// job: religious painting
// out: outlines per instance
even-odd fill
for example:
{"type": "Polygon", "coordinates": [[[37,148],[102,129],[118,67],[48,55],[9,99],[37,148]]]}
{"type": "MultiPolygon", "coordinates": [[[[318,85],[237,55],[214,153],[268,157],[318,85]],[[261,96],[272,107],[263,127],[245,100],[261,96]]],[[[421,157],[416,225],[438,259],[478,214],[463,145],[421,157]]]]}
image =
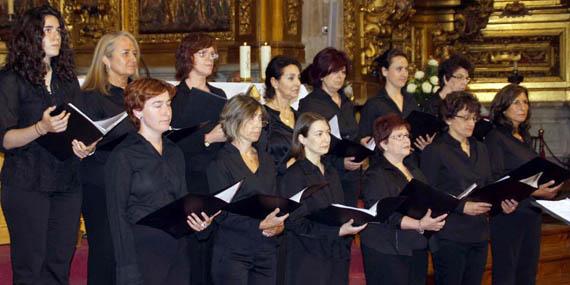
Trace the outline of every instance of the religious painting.
{"type": "Polygon", "coordinates": [[[231,24],[232,20],[230,0],[164,0],[160,1],[152,0],[140,0],[138,9],[139,15],[138,19],[139,23],[139,34],[177,33],[198,32],[224,32],[231,31],[231,24]]]}

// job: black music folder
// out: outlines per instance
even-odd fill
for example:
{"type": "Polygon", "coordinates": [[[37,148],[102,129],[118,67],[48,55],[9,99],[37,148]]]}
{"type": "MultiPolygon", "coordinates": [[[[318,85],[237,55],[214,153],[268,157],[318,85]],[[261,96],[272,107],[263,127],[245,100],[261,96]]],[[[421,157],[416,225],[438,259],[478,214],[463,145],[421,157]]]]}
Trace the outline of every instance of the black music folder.
{"type": "Polygon", "coordinates": [[[431,136],[436,133],[439,133],[445,129],[446,125],[444,121],[430,114],[424,112],[418,111],[412,111],[405,120],[411,125],[410,139],[413,141],[421,136],[424,137],[428,135],[431,136]]]}
{"type": "Polygon", "coordinates": [[[65,110],[70,114],[66,131],[58,133],[49,133],[41,137],[36,140],[41,146],[53,155],[59,160],[63,161],[73,156],[72,141],[75,139],[82,142],[86,145],[89,145],[106,135],[111,130],[127,117],[127,113],[123,112],[107,119],[96,121],[92,120],[73,104],[70,103],[53,111],[51,116],[62,113],[65,110]]]}
{"type": "Polygon", "coordinates": [[[139,220],[136,224],[144,225],[160,229],[170,234],[175,238],[179,238],[194,232],[187,223],[187,216],[193,213],[197,214],[202,219],[201,212],[205,213],[209,216],[213,215],[229,203],[230,203],[241,185],[241,181],[223,190],[214,195],[200,194],[190,193],[179,199],[161,208],[139,220]]]}
{"type": "Polygon", "coordinates": [[[539,186],[552,180],[554,180],[556,185],[557,185],[569,179],[570,179],[570,171],[556,164],[545,159],[540,157],[536,157],[508,174],[509,176],[519,180],[536,174],[540,172],[543,173],[538,182],[539,186]]]}
{"type": "Polygon", "coordinates": [[[341,137],[338,121],[338,117],[336,115],[329,120],[329,124],[331,131],[332,138],[329,153],[341,157],[354,157],[353,161],[358,162],[362,161],[368,157],[374,154],[374,150],[375,144],[369,142],[366,147],[357,142],[345,139],[341,137]]]}
{"type": "Polygon", "coordinates": [[[546,200],[541,200],[531,201],[532,204],[541,208],[547,213],[553,217],[569,225],[570,225],[570,198],[560,200],[556,201],[546,200]]]}
{"type": "Polygon", "coordinates": [[[262,220],[277,208],[281,209],[278,215],[279,216],[292,212],[300,207],[302,199],[324,187],[327,184],[315,184],[317,185],[312,185],[305,188],[289,198],[284,198],[279,196],[263,194],[256,194],[238,201],[233,202],[224,207],[223,210],[236,214],[250,217],[255,219],[262,220]]]}
{"type": "Polygon", "coordinates": [[[165,132],[164,136],[170,139],[172,142],[177,143],[195,133],[202,128],[206,127],[209,123],[209,121],[205,121],[196,125],[184,128],[176,128],[172,127],[169,131],[165,132]]]}
{"type": "Polygon", "coordinates": [[[473,185],[464,191],[461,195],[455,196],[445,192],[436,190],[424,183],[416,179],[412,179],[404,188],[399,195],[407,198],[398,209],[397,211],[415,219],[421,219],[426,213],[428,209],[432,209],[432,217],[436,217],[453,211],[459,205],[460,201],[471,193],[474,189],[476,185],[473,185]]]}
{"type": "Polygon", "coordinates": [[[494,127],[493,123],[490,120],[486,119],[480,119],[475,125],[474,130],[472,136],[476,138],[477,140],[482,141],[484,140],[487,135],[494,127]]]}
{"type": "Polygon", "coordinates": [[[493,212],[501,209],[500,204],[503,200],[512,199],[517,201],[521,201],[529,197],[538,187],[539,178],[542,176],[542,171],[532,176],[520,180],[510,176],[506,176],[484,187],[475,189],[470,196],[470,200],[486,202],[492,204],[493,204],[493,212]]]}

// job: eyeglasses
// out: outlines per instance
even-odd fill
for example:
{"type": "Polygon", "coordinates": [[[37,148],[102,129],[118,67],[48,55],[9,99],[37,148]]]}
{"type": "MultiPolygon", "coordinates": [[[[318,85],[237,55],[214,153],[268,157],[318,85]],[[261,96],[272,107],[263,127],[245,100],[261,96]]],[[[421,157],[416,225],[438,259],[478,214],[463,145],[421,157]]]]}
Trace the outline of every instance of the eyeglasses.
{"type": "Polygon", "coordinates": [[[460,118],[465,122],[471,121],[475,123],[479,121],[480,117],[478,116],[465,116],[455,115],[455,117],[460,118]]]}
{"type": "Polygon", "coordinates": [[[456,79],[461,81],[462,80],[466,80],[468,82],[472,81],[470,80],[472,79],[468,76],[460,75],[452,75],[451,77],[455,78],[456,79]]]}
{"type": "Polygon", "coordinates": [[[393,139],[397,141],[401,141],[405,139],[409,139],[410,138],[410,134],[408,133],[404,133],[406,134],[401,134],[390,136],[389,138],[393,139]]]}
{"type": "Polygon", "coordinates": [[[205,59],[208,55],[210,59],[215,60],[219,58],[219,54],[215,52],[209,52],[206,50],[201,50],[196,53],[200,58],[205,59]]]}

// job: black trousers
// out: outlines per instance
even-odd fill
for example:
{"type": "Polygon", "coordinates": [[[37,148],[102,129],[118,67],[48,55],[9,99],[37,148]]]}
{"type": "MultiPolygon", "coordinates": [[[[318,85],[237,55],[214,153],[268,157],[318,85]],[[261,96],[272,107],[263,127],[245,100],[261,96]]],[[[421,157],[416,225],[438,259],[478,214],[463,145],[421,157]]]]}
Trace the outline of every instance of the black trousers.
{"type": "Polygon", "coordinates": [[[363,256],[364,268],[366,280],[366,284],[371,285],[389,284],[394,285],[420,285],[426,283],[427,269],[427,250],[418,250],[414,251],[412,256],[397,255],[385,254],[361,244],[363,256]]]}
{"type": "Polygon", "coordinates": [[[13,277],[13,284],[69,284],[69,271],[77,239],[81,204],[81,192],[35,192],[9,188],[3,185],[1,192],[1,200],[2,208],[8,227],[11,242],[10,246],[13,277]]]}
{"type": "Polygon", "coordinates": [[[183,284],[189,284],[191,270],[188,255],[187,239],[184,237],[179,239],[175,239],[168,234],[160,230],[146,226],[136,225],[132,226],[137,259],[138,270],[142,274],[144,285],[183,284]]]}
{"type": "MultiPolygon", "coordinates": [[[[500,214],[491,219],[491,245],[493,261],[492,272],[492,284],[497,285],[531,285],[536,284],[536,277],[540,253],[541,229],[542,218],[540,213],[522,213],[518,211],[509,215],[500,214]]],[[[524,209],[528,211],[531,209],[524,209]]]]}
{"type": "Polygon", "coordinates": [[[230,249],[218,244],[214,244],[212,263],[212,279],[214,284],[221,285],[269,285],[276,284],[277,266],[277,250],[255,250],[245,253],[230,249]]]}
{"type": "Polygon", "coordinates": [[[82,183],[83,198],[82,211],[85,223],[89,245],[88,260],[88,285],[108,284],[115,284],[115,263],[114,254],[107,211],[104,185],[103,187],[89,183],[82,183]]]}
{"type": "Polygon", "coordinates": [[[447,240],[440,239],[438,242],[439,249],[432,254],[435,274],[435,283],[438,285],[480,285],[486,264],[488,242],[468,243],[463,243],[447,240]]]}

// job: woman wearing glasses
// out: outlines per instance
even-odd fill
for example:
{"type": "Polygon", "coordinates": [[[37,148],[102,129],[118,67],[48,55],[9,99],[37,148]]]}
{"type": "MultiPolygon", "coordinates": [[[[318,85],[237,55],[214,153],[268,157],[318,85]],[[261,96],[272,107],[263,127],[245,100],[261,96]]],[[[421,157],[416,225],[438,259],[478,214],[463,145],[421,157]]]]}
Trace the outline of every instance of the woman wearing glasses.
{"type": "Polygon", "coordinates": [[[462,56],[458,54],[455,54],[448,59],[442,62],[439,67],[438,74],[440,89],[426,102],[424,106],[421,106],[423,111],[438,117],[439,115],[439,110],[443,100],[445,99],[447,95],[453,92],[463,91],[467,90],[467,86],[471,79],[469,75],[473,73],[474,65],[462,56]]]}
{"type": "MultiPolygon", "coordinates": [[[[458,195],[475,183],[480,187],[484,186],[492,180],[490,160],[487,148],[484,144],[476,140],[472,135],[481,105],[475,96],[466,92],[452,92],[443,100],[440,114],[448,126],[448,131],[440,135],[423,151],[421,159],[421,169],[431,186],[438,190],[454,195],[458,195]]],[[[432,250],[435,273],[436,284],[455,284],[460,285],[481,284],[482,277],[485,267],[487,256],[487,245],[489,237],[489,230],[488,219],[485,214],[491,209],[491,204],[481,202],[463,201],[455,210],[448,215],[445,227],[435,235],[436,247],[432,250]]],[[[517,203],[513,200],[507,200],[500,203],[504,213],[510,213],[516,209],[517,203]]]]}
{"type": "MultiPolygon", "coordinates": [[[[491,229],[491,244],[493,260],[492,280],[494,284],[512,285],[517,284],[535,284],[540,252],[541,228],[542,219],[540,210],[530,204],[531,198],[522,201],[516,211],[510,215],[499,214],[490,219],[491,229]]],[[[531,111],[528,96],[528,91],[525,87],[514,84],[509,84],[500,90],[495,96],[491,104],[491,118],[496,127],[485,137],[485,142],[493,159],[492,172],[496,179],[501,177],[537,156],[531,145],[531,140],[529,132],[531,111]]],[[[563,184],[555,185],[553,180],[539,186],[532,196],[542,199],[551,199],[555,197],[563,184]]]]}
{"type": "MultiPolygon", "coordinates": [[[[404,285],[425,284],[427,272],[427,250],[428,244],[423,235],[424,231],[439,231],[445,224],[446,214],[436,217],[431,217],[431,211],[428,210],[423,218],[419,220],[397,213],[392,214],[386,223],[371,223],[361,234],[361,241],[366,279],[368,284],[399,284],[404,285]]],[[[377,119],[374,124],[374,139],[380,153],[378,161],[375,165],[367,169],[363,189],[363,197],[366,207],[370,207],[375,203],[384,198],[398,196],[408,182],[414,179],[426,182],[426,178],[418,168],[404,160],[411,152],[411,144],[409,136],[410,125],[398,115],[391,113],[377,119]]]]}
{"type": "MultiPolygon", "coordinates": [[[[206,126],[178,143],[183,152],[186,164],[186,179],[189,192],[207,194],[209,190],[206,169],[226,140],[225,136],[219,123],[219,115],[226,101],[226,94],[220,89],[208,84],[207,79],[213,72],[215,62],[218,58],[215,40],[216,39],[206,34],[193,33],[186,36],[182,41],[176,51],[176,79],[180,81],[176,89],[176,95],[172,102],[172,126],[178,128],[192,127],[207,122],[206,126]]],[[[191,255],[192,269],[192,284],[209,284],[209,274],[211,250],[211,239],[198,240],[207,236],[194,235],[189,238],[193,251],[191,255]]]]}

